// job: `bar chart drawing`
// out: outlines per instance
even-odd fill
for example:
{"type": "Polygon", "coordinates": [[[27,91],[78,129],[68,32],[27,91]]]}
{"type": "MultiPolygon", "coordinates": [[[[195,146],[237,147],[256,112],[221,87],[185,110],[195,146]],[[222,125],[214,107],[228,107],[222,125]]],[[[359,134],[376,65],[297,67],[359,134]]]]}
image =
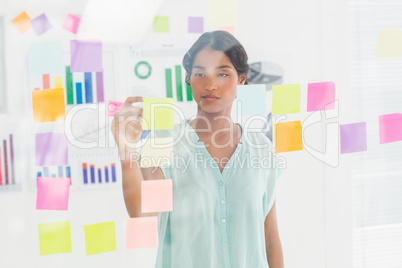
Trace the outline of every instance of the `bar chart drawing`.
{"type": "Polygon", "coordinates": [[[16,161],[15,146],[16,146],[14,138],[14,134],[0,133],[0,191],[19,190],[21,187],[17,180],[16,171],[17,166],[16,161]]]}
{"type": "Polygon", "coordinates": [[[182,74],[182,66],[180,65],[175,65],[174,68],[166,68],[165,71],[165,81],[166,97],[169,98],[175,98],[177,102],[183,102],[184,97],[187,101],[193,101],[191,87],[187,84],[184,82],[184,78],[182,74]],[[174,82],[175,95],[173,92],[173,75],[172,71],[174,70],[174,78],[175,84],[174,82]]]}
{"type": "Polygon", "coordinates": [[[83,181],[81,182],[85,185],[92,184],[101,184],[116,183],[117,181],[116,172],[116,168],[115,163],[111,163],[109,167],[108,165],[101,167],[95,167],[95,165],[94,164],[90,164],[88,169],[88,164],[86,163],[82,163],[82,171],[83,177],[82,175],[83,181]],[[108,179],[111,178],[111,180],[108,179]]]}

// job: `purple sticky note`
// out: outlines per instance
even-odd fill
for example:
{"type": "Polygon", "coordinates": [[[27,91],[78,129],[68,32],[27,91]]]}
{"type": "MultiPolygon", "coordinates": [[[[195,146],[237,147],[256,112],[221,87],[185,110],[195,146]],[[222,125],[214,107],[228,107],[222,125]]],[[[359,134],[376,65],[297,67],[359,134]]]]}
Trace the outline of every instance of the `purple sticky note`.
{"type": "Polygon", "coordinates": [[[395,113],[393,114],[380,115],[379,118],[379,128],[380,144],[389,143],[391,142],[402,141],[402,113],[395,113]]]}
{"type": "Polygon", "coordinates": [[[307,110],[308,112],[320,110],[330,110],[334,109],[335,93],[335,87],[334,82],[320,82],[318,83],[308,83],[308,87],[307,110]]]}
{"type": "Polygon", "coordinates": [[[353,153],[356,152],[367,151],[367,139],[366,126],[366,122],[356,123],[350,124],[340,125],[340,136],[341,150],[341,154],[353,153]]]}
{"type": "Polygon", "coordinates": [[[203,33],[204,31],[204,26],[203,17],[189,17],[188,20],[188,32],[191,33],[203,33]]]}
{"type": "Polygon", "coordinates": [[[68,14],[63,24],[62,28],[75,34],[77,34],[81,19],[80,17],[70,14],[68,14]]]}
{"type": "Polygon", "coordinates": [[[99,41],[91,41],[71,40],[70,47],[71,72],[103,72],[102,55],[102,43],[99,41]]]}
{"type": "Polygon", "coordinates": [[[45,14],[43,14],[35,18],[30,21],[33,28],[37,35],[40,35],[46,32],[52,28],[51,24],[50,23],[45,14]]]}
{"type": "Polygon", "coordinates": [[[37,195],[36,210],[68,210],[69,188],[70,190],[71,178],[57,178],[39,177],[37,180],[37,195]]]}
{"type": "Polygon", "coordinates": [[[53,166],[68,165],[68,142],[66,137],[64,133],[37,133],[36,136],[36,145],[35,143],[36,151],[36,166],[53,166]]]}

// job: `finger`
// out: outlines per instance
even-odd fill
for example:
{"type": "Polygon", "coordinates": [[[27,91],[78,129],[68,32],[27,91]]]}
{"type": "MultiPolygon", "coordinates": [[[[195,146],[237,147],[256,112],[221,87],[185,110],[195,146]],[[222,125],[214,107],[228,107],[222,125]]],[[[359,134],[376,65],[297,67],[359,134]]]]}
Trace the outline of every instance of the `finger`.
{"type": "Polygon", "coordinates": [[[143,100],[142,96],[137,96],[133,97],[128,97],[126,100],[124,105],[126,106],[130,105],[135,102],[142,102],[143,100]]]}

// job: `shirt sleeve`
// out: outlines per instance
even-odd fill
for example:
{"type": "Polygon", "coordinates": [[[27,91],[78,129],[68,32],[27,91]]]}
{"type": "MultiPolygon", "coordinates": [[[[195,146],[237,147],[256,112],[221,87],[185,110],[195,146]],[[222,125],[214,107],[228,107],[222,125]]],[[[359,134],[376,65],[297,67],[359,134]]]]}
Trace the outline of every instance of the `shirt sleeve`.
{"type": "Polygon", "coordinates": [[[282,169],[277,168],[273,168],[268,170],[268,178],[263,198],[263,203],[264,219],[265,219],[272,207],[276,197],[276,189],[277,181],[282,172],[282,169]]]}

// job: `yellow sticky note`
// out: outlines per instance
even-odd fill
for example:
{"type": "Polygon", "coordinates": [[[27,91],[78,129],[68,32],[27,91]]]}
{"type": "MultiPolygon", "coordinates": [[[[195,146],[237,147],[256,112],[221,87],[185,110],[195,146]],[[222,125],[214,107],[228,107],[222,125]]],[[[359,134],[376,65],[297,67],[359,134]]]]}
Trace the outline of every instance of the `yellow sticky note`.
{"type": "Polygon", "coordinates": [[[173,137],[164,137],[162,138],[147,138],[141,149],[141,155],[140,166],[143,167],[168,166],[170,165],[170,155],[172,150],[173,142],[173,137]]]}
{"type": "Polygon", "coordinates": [[[63,121],[65,117],[65,109],[64,92],[63,88],[58,88],[54,89],[50,89],[36,90],[32,91],[32,102],[34,121],[36,123],[48,122],[59,121],[63,121]]]}
{"type": "Polygon", "coordinates": [[[286,122],[274,124],[275,138],[275,152],[277,153],[293,151],[303,150],[302,135],[302,129],[300,121],[293,121],[291,122],[286,122]]]}
{"type": "Polygon", "coordinates": [[[272,115],[281,114],[300,113],[300,84],[294,84],[290,85],[273,85],[272,102],[272,115]]]}
{"type": "Polygon", "coordinates": [[[56,76],[55,78],[54,76],[54,81],[55,85],[54,88],[63,88],[62,81],[62,77],[60,76],[56,76]]]}
{"type": "Polygon", "coordinates": [[[238,0],[208,0],[208,13],[207,22],[209,27],[216,27],[237,26],[238,7],[237,9],[238,4],[238,0]]]}
{"type": "Polygon", "coordinates": [[[71,239],[71,234],[70,221],[65,222],[47,223],[37,225],[39,226],[39,231],[40,255],[47,255],[52,254],[67,253],[72,252],[71,239]]]}
{"type": "Polygon", "coordinates": [[[174,123],[174,100],[171,98],[143,98],[143,130],[162,129],[173,129],[174,123]]]}
{"type": "Polygon", "coordinates": [[[86,249],[87,256],[102,253],[116,250],[115,221],[111,221],[107,222],[89,225],[84,226],[85,237],[86,249]]]}
{"type": "Polygon", "coordinates": [[[169,33],[170,28],[169,21],[169,17],[165,16],[158,16],[154,17],[154,33],[169,33]]]}
{"type": "Polygon", "coordinates": [[[378,57],[401,57],[402,55],[402,31],[398,29],[380,29],[379,32],[377,44],[377,48],[376,55],[378,57]]]}
{"type": "Polygon", "coordinates": [[[12,20],[12,22],[19,32],[22,34],[29,30],[32,27],[30,22],[31,20],[30,16],[24,11],[22,12],[12,20]]]}

